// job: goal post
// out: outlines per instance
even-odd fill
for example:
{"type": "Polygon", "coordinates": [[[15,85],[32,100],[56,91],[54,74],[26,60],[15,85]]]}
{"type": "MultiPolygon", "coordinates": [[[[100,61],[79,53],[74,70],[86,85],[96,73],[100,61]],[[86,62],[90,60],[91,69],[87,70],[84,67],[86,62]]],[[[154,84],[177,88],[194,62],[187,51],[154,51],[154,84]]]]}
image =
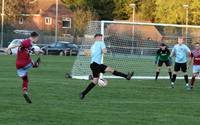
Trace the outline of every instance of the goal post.
{"type": "MultiPolygon", "coordinates": [[[[134,79],[155,79],[155,73],[156,67],[154,63],[155,59],[156,53],[161,43],[165,43],[171,49],[177,42],[178,36],[183,36],[187,41],[187,45],[192,49],[193,44],[200,41],[200,26],[190,25],[163,24],[157,23],[130,22],[115,21],[93,21],[95,22],[90,22],[86,30],[84,37],[84,41],[82,42],[81,49],[76,59],[72,68],[72,78],[81,79],[88,79],[88,77],[91,73],[90,68],[90,57],[86,54],[84,52],[88,51],[94,42],[94,36],[97,32],[102,34],[108,51],[104,58],[104,64],[113,67],[113,68],[123,72],[129,72],[134,71],[134,79]]],[[[160,79],[169,79],[167,68],[163,64],[159,78],[160,79]]],[[[105,78],[120,78],[108,73],[103,76],[105,78]]],[[[183,79],[182,74],[181,73],[177,79],[183,79]]],[[[191,76],[192,69],[191,71],[191,67],[188,72],[191,76]]],[[[173,71],[173,65],[172,68],[173,71]]]]}

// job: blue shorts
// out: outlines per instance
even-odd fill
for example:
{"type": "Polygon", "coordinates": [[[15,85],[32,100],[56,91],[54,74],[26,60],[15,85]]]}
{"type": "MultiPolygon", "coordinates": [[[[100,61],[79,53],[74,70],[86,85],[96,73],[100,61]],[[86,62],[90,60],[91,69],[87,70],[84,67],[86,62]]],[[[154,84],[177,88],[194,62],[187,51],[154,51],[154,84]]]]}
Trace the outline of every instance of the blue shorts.
{"type": "Polygon", "coordinates": [[[193,73],[200,73],[200,65],[193,65],[193,73]]]}
{"type": "Polygon", "coordinates": [[[26,66],[17,70],[17,74],[19,77],[23,77],[27,75],[29,69],[33,67],[32,63],[31,63],[26,66]]]}

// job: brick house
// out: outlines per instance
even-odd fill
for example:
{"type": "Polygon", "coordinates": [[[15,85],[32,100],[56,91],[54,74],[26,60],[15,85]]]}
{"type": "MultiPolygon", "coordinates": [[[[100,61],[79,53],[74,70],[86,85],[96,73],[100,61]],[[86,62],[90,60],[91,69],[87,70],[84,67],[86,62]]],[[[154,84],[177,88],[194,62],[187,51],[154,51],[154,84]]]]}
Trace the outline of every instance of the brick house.
{"type": "MultiPolygon", "coordinates": [[[[125,25],[121,24],[123,25],[117,24],[119,25],[112,24],[111,25],[110,24],[108,28],[107,26],[107,32],[109,32],[111,34],[116,32],[117,33],[120,35],[121,33],[121,35],[126,34],[126,36],[132,37],[133,33],[134,30],[134,37],[139,37],[141,39],[146,40],[161,41],[163,38],[162,34],[161,34],[155,26],[151,26],[137,25],[125,25]]],[[[115,20],[118,21],[122,21],[122,22],[125,20],[115,20]]],[[[146,22],[149,23],[149,21],[143,21],[141,22],[146,22]]],[[[136,20],[136,22],[140,22],[139,20],[136,20]]]]}
{"type": "MultiPolygon", "coordinates": [[[[18,19],[19,20],[14,23],[14,27],[18,28],[16,29],[31,30],[35,30],[48,31],[52,32],[55,30],[56,14],[56,0],[48,0],[48,2],[45,0],[38,0],[33,4],[36,4],[36,12],[38,13],[30,14],[21,14],[18,19]]],[[[68,8],[59,0],[58,9],[58,29],[59,33],[64,34],[68,34],[71,32],[72,24],[72,19],[73,15],[72,11],[68,8]]]]}

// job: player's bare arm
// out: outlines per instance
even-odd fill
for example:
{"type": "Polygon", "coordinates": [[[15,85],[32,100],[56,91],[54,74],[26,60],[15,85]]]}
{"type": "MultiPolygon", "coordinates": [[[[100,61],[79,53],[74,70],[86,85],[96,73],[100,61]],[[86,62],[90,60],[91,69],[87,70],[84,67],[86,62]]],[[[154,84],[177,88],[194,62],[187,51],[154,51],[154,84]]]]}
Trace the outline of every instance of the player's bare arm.
{"type": "Polygon", "coordinates": [[[103,54],[106,54],[107,53],[107,49],[105,48],[103,48],[102,51],[103,54]]]}
{"type": "Polygon", "coordinates": [[[19,47],[22,45],[20,44],[18,45],[13,45],[5,49],[5,52],[8,53],[9,53],[10,50],[14,48],[19,47]]]}
{"type": "Polygon", "coordinates": [[[172,51],[170,55],[170,57],[174,57],[175,55],[176,54],[172,51]]]}

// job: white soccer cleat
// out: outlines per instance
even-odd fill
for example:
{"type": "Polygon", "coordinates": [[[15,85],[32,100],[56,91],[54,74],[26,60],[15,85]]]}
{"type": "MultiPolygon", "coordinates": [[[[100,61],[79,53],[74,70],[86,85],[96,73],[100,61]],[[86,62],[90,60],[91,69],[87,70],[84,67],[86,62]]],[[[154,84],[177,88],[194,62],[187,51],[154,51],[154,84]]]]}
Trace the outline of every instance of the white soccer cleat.
{"type": "Polygon", "coordinates": [[[174,82],[171,82],[171,88],[174,88],[174,84],[175,86],[174,82]]]}

